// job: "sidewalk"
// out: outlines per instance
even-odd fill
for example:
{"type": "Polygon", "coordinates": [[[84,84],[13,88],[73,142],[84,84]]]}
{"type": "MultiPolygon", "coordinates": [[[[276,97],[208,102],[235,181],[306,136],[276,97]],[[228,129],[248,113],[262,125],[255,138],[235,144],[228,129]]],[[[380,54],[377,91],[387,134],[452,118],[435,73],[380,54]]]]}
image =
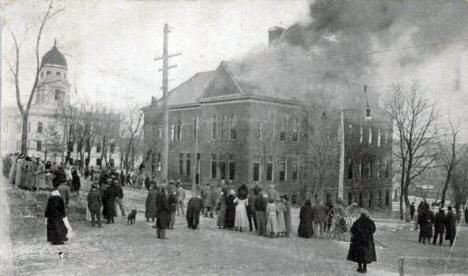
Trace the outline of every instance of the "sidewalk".
{"type": "Polygon", "coordinates": [[[7,191],[8,185],[7,179],[1,176],[0,181],[0,275],[16,275],[15,269],[13,263],[13,248],[11,239],[9,231],[9,208],[7,196],[7,191]]]}

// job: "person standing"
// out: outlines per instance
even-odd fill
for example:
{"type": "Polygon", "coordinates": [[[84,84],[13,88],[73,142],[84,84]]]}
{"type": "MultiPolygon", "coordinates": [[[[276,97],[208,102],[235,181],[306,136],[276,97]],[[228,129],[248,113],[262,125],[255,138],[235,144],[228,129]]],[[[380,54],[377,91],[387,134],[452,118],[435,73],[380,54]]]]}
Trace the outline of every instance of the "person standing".
{"type": "Polygon", "coordinates": [[[206,207],[205,217],[208,217],[213,218],[214,209],[216,205],[216,200],[217,196],[215,192],[214,186],[207,186],[206,196],[205,201],[205,209],[206,207]]]}
{"type": "Polygon", "coordinates": [[[410,206],[410,211],[411,221],[412,221],[414,220],[415,208],[414,202],[412,202],[412,204],[410,206]]]}
{"type": "Polygon", "coordinates": [[[17,162],[19,156],[18,153],[16,153],[11,157],[12,163],[12,165],[9,173],[8,182],[10,184],[15,184],[15,178],[16,174],[17,162]]]}
{"type": "Polygon", "coordinates": [[[65,204],[61,196],[59,191],[54,190],[48,199],[47,204],[44,215],[46,219],[47,229],[47,241],[54,245],[60,245],[67,241],[67,233],[68,231],[65,225],[64,220],[66,217],[65,204]]]}
{"type": "Polygon", "coordinates": [[[91,217],[92,227],[94,227],[96,222],[100,228],[101,227],[100,214],[102,203],[101,195],[97,188],[96,184],[93,183],[87,197],[88,208],[90,212],[91,217]]]}
{"type": "Polygon", "coordinates": [[[235,229],[241,232],[248,227],[247,206],[248,202],[246,198],[242,198],[238,197],[234,199],[234,203],[236,204],[235,211],[235,229]]]}
{"type": "Polygon", "coordinates": [[[350,246],[347,257],[347,260],[359,263],[357,271],[361,273],[367,273],[367,264],[369,264],[376,261],[376,254],[374,241],[373,234],[375,233],[376,229],[374,221],[370,217],[368,211],[364,209],[361,209],[361,214],[360,218],[355,221],[352,226],[350,231],[352,235],[351,240],[350,246]]]}
{"type": "Polygon", "coordinates": [[[151,222],[155,222],[156,214],[156,203],[157,191],[154,184],[151,184],[150,187],[145,204],[145,214],[146,222],[149,222],[151,218],[151,222]]]}
{"type": "Polygon", "coordinates": [[[169,198],[168,196],[168,201],[170,212],[170,217],[168,229],[173,230],[174,228],[175,218],[177,206],[177,198],[176,191],[171,188],[170,191],[169,198]]]}
{"type": "Polygon", "coordinates": [[[200,214],[203,208],[203,204],[202,199],[200,199],[197,195],[193,195],[195,196],[189,199],[187,206],[186,216],[187,224],[189,229],[197,229],[199,222],[200,214]]]}
{"type": "Polygon", "coordinates": [[[185,196],[185,191],[182,186],[179,180],[176,184],[177,188],[177,215],[184,215],[184,204],[185,196]]]}
{"type": "Polygon", "coordinates": [[[326,212],[321,200],[319,200],[316,205],[312,207],[313,211],[314,229],[314,236],[319,239],[322,235],[325,229],[325,224],[327,220],[326,212]]]}
{"type": "Polygon", "coordinates": [[[220,192],[218,202],[218,210],[217,225],[219,229],[225,228],[224,227],[226,210],[226,196],[225,192],[220,192]]]}
{"type": "Polygon", "coordinates": [[[438,213],[435,215],[434,222],[434,231],[433,244],[436,244],[437,239],[439,236],[439,245],[443,245],[442,244],[444,238],[445,226],[446,217],[443,209],[441,208],[440,208],[438,213]]]}
{"type": "Polygon", "coordinates": [[[60,193],[62,198],[64,200],[65,206],[65,208],[67,211],[70,198],[70,192],[71,194],[70,188],[67,184],[67,180],[64,178],[62,178],[60,182],[61,182],[57,189],[60,193]]]}
{"type": "Polygon", "coordinates": [[[277,210],[273,197],[268,199],[268,203],[266,207],[267,225],[266,230],[269,235],[273,238],[273,237],[277,236],[278,232],[277,210]]]}
{"type": "Polygon", "coordinates": [[[38,189],[41,190],[46,190],[47,188],[45,178],[46,170],[44,162],[41,160],[40,159],[36,172],[36,184],[38,189]]]}
{"type": "Polygon", "coordinates": [[[149,190],[149,187],[151,183],[151,181],[148,175],[146,175],[146,177],[144,179],[144,184],[146,189],[149,190]]]}
{"type": "Polygon", "coordinates": [[[27,157],[26,162],[26,180],[25,184],[28,190],[33,191],[36,189],[35,179],[36,169],[35,162],[29,157],[27,157]]]}
{"type": "Polygon", "coordinates": [[[311,238],[313,235],[313,211],[311,205],[311,201],[307,199],[302,207],[301,206],[299,218],[300,220],[298,230],[298,236],[304,238],[311,238]]]}
{"type": "Polygon", "coordinates": [[[120,183],[122,187],[126,185],[126,178],[124,173],[123,170],[121,170],[120,175],[120,183]]]}
{"type": "Polygon", "coordinates": [[[79,194],[79,192],[81,185],[80,177],[77,171],[78,170],[73,170],[72,175],[72,191],[77,194],[75,195],[78,196],[79,194]]]}
{"type": "Polygon", "coordinates": [[[256,214],[257,222],[257,229],[258,235],[263,236],[267,235],[266,234],[267,219],[266,214],[266,208],[267,204],[266,200],[268,195],[262,192],[259,192],[255,199],[254,205],[256,214]]]}
{"type": "Polygon", "coordinates": [[[254,193],[256,192],[252,189],[249,194],[248,197],[247,213],[249,224],[249,228],[250,232],[258,230],[257,229],[257,224],[255,206],[255,198],[259,195],[254,193]]]}
{"type": "Polygon", "coordinates": [[[115,182],[113,184],[111,181],[111,185],[105,189],[104,193],[105,203],[104,201],[105,205],[106,214],[107,224],[114,223],[114,218],[116,215],[116,211],[115,200],[118,194],[118,191],[115,182]]]}
{"type": "Polygon", "coordinates": [[[282,200],[280,198],[280,200],[276,202],[277,221],[278,223],[278,235],[281,236],[286,236],[286,226],[284,214],[285,210],[285,207],[282,200]]]}
{"type": "Polygon", "coordinates": [[[116,192],[116,196],[115,201],[117,205],[118,205],[121,212],[121,214],[124,218],[126,216],[125,207],[123,203],[123,199],[124,195],[122,187],[117,179],[115,180],[114,181],[115,190],[116,192]]]}
{"type": "Polygon", "coordinates": [[[287,236],[288,238],[292,231],[291,216],[291,208],[287,194],[286,196],[285,194],[282,198],[284,206],[285,206],[284,213],[285,222],[286,232],[286,238],[287,236]]]}
{"type": "Polygon", "coordinates": [[[233,228],[235,224],[235,220],[236,206],[234,202],[235,196],[234,197],[235,193],[234,190],[229,190],[229,194],[226,198],[226,210],[224,228],[231,229],[233,228]]]}
{"type": "Polygon", "coordinates": [[[452,210],[452,206],[448,206],[448,210],[445,223],[446,231],[445,239],[450,241],[450,246],[452,246],[456,235],[456,216],[453,212],[452,210]]]}
{"type": "Polygon", "coordinates": [[[167,239],[166,236],[166,230],[168,226],[169,220],[170,209],[167,198],[165,189],[161,187],[156,197],[156,207],[157,213],[156,217],[157,219],[156,223],[157,233],[157,237],[160,239],[167,239]]]}
{"type": "Polygon", "coordinates": [[[430,209],[429,204],[425,203],[424,206],[423,210],[421,212],[423,213],[418,214],[418,216],[420,227],[420,235],[421,241],[424,245],[425,244],[427,240],[429,243],[432,236],[432,225],[434,218],[433,212],[430,209]]]}

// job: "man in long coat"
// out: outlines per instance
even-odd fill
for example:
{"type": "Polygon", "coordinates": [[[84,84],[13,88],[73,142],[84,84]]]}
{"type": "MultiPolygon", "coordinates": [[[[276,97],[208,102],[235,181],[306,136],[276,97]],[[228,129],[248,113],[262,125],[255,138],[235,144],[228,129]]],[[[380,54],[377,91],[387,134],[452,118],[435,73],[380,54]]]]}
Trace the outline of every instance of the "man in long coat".
{"type": "Polygon", "coordinates": [[[161,188],[158,193],[156,197],[157,220],[156,223],[157,231],[157,235],[159,239],[167,239],[165,233],[166,235],[166,229],[168,228],[169,220],[170,209],[167,198],[165,189],[161,188]]]}
{"type": "Polygon", "coordinates": [[[94,227],[96,222],[97,222],[98,226],[101,227],[100,214],[101,207],[102,205],[102,201],[100,192],[97,190],[97,186],[95,184],[91,184],[91,189],[88,194],[87,198],[88,208],[90,212],[91,215],[92,227],[94,227]]]}
{"type": "Polygon", "coordinates": [[[449,206],[448,209],[447,216],[446,214],[446,219],[445,223],[446,231],[445,239],[450,241],[450,246],[452,246],[456,235],[456,215],[454,214],[452,210],[452,206],[449,206]]]}
{"type": "Polygon", "coordinates": [[[432,236],[433,235],[432,228],[432,224],[434,219],[434,215],[432,211],[430,209],[429,204],[426,203],[423,210],[418,214],[418,218],[420,226],[420,240],[421,238],[423,244],[426,243],[426,239],[429,243],[432,236]]]}
{"type": "Polygon", "coordinates": [[[443,245],[442,244],[444,237],[445,227],[446,217],[443,209],[441,208],[440,208],[438,213],[435,215],[434,222],[434,231],[433,244],[436,244],[437,239],[439,236],[439,245],[443,245]]]}
{"type": "Polygon", "coordinates": [[[266,200],[267,196],[265,193],[259,192],[256,196],[254,203],[255,214],[257,221],[256,227],[257,229],[258,235],[263,236],[267,235],[266,234],[266,227],[267,223],[266,210],[267,202],[266,200]]]}
{"type": "Polygon", "coordinates": [[[154,184],[151,184],[150,187],[145,204],[145,216],[147,223],[151,219],[152,222],[154,222],[156,217],[156,203],[157,191],[154,184]]]}
{"type": "Polygon", "coordinates": [[[374,240],[373,235],[376,230],[375,224],[370,218],[366,209],[362,209],[360,218],[354,222],[351,228],[351,234],[352,234],[350,246],[347,257],[347,260],[359,263],[357,271],[361,273],[367,273],[367,264],[376,261],[376,254],[374,240]]]}
{"type": "Polygon", "coordinates": [[[46,217],[47,221],[47,241],[54,245],[58,245],[63,244],[67,239],[66,235],[68,231],[65,225],[63,220],[66,216],[65,205],[63,200],[57,190],[54,190],[48,200],[44,216],[46,217]]]}
{"type": "Polygon", "coordinates": [[[203,206],[202,199],[195,195],[195,196],[191,198],[188,202],[186,212],[186,217],[188,228],[193,229],[197,229],[199,222],[200,213],[201,213],[203,206]]]}
{"type": "Polygon", "coordinates": [[[114,217],[116,216],[116,212],[115,199],[118,195],[119,191],[116,183],[112,183],[106,190],[105,188],[104,194],[105,202],[104,200],[106,214],[107,224],[114,223],[114,217]]]}
{"type": "Polygon", "coordinates": [[[236,206],[234,202],[235,196],[234,197],[235,193],[233,190],[230,190],[228,195],[225,200],[226,204],[226,208],[225,219],[224,227],[228,229],[232,229],[234,227],[235,221],[235,214],[236,206]]]}
{"type": "Polygon", "coordinates": [[[299,216],[300,220],[298,230],[298,236],[304,238],[311,238],[313,235],[313,211],[311,206],[311,202],[310,200],[306,200],[306,201],[300,210],[300,214],[299,216]]]}

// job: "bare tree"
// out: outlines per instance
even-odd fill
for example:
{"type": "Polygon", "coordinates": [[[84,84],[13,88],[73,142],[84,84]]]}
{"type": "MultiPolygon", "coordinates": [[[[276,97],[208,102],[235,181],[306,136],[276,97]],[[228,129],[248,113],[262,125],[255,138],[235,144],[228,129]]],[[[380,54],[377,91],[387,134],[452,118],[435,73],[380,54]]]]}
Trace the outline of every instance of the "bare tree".
{"type": "Polygon", "coordinates": [[[45,130],[44,133],[44,143],[43,147],[44,157],[44,161],[47,161],[48,154],[52,154],[54,161],[56,158],[58,153],[62,153],[64,149],[63,142],[60,133],[56,128],[54,125],[48,125],[45,130]]]}
{"type": "Polygon", "coordinates": [[[123,166],[128,174],[129,167],[133,167],[133,163],[135,158],[136,152],[136,143],[141,133],[143,124],[143,113],[139,106],[131,106],[127,114],[123,116],[124,118],[124,125],[122,131],[122,135],[120,139],[121,151],[125,155],[120,157],[123,159],[123,166]]]}
{"type": "Polygon", "coordinates": [[[35,37],[35,72],[34,81],[30,90],[28,99],[26,105],[23,105],[21,98],[21,91],[20,84],[22,76],[22,72],[20,67],[20,63],[22,48],[22,44],[25,40],[19,40],[14,31],[8,26],[8,30],[12,38],[14,46],[14,54],[12,60],[6,59],[9,69],[13,77],[15,89],[17,106],[21,116],[22,122],[21,151],[23,154],[27,154],[28,148],[28,131],[29,113],[35,93],[45,82],[39,82],[39,75],[44,65],[41,62],[39,50],[43,33],[46,25],[54,16],[60,13],[64,9],[55,9],[53,6],[53,1],[49,1],[47,10],[41,19],[37,33],[35,37]]]}
{"type": "Polygon", "coordinates": [[[459,164],[461,160],[460,156],[463,152],[464,145],[459,143],[458,137],[460,130],[460,124],[458,123],[456,124],[451,121],[449,123],[449,132],[445,136],[439,144],[439,153],[441,164],[444,169],[446,174],[445,179],[444,185],[442,189],[441,200],[441,207],[444,207],[446,197],[446,193],[450,183],[453,172],[459,164]]]}
{"type": "MultiPolygon", "coordinates": [[[[398,160],[401,168],[400,179],[400,219],[404,219],[403,208],[403,201],[408,211],[409,210],[408,189],[413,182],[412,181],[426,170],[434,166],[437,154],[430,146],[434,144],[437,137],[437,129],[435,125],[436,115],[435,107],[425,96],[425,91],[417,83],[413,83],[410,87],[406,88],[399,84],[394,84],[390,90],[389,97],[385,101],[394,121],[396,134],[398,143],[398,149],[395,153],[396,160],[398,160]]],[[[410,219],[407,214],[406,219],[410,219]]]]}
{"type": "Polygon", "coordinates": [[[459,165],[455,167],[452,173],[451,182],[451,188],[452,188],[455,205],[457,207],[465,204],[468,197],[468,151],[466,145],[460,154],[459,159],[459,165]]]}

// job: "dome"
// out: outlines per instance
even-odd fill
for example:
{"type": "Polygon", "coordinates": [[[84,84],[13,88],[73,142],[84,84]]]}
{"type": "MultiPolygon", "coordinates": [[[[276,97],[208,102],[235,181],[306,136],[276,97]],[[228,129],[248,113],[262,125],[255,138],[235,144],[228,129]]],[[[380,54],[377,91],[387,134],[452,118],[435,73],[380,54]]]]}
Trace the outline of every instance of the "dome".
{"type": "Polygon", "coordinates": [[[62,53],[59,52],[55,44],[54,45],[51,50],[48,51],[42,58],[41,65],[43,66],[46,64],[53,65],[57,65],[67,67],[67,65],[66,60],[62,53]]]}

